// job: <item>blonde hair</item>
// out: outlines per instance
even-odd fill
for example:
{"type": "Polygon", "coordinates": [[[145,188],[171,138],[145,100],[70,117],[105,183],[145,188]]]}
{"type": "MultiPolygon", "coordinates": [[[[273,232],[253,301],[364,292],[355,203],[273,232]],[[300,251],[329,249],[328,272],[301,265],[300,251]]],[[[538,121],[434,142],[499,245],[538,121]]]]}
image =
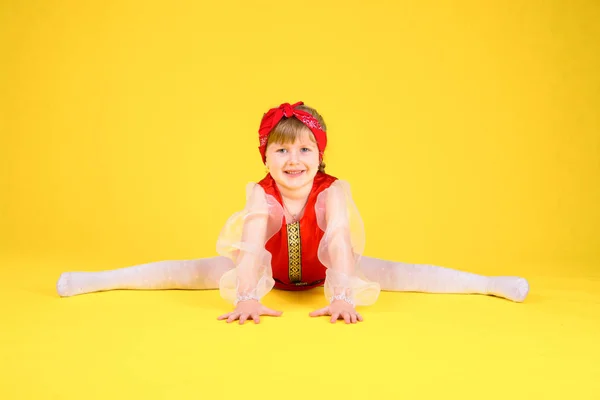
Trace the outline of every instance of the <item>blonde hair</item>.
{"type": "MultiPolygon", "coordinates": [[[[286,144],[293,143],[306,131],[313,142],[313,143],[317,143],[311,130],[299,120],[294,117],[286,118],[284,116],[271,132],[268,137],[267,146],[272,143],[286,144]]],[[[301,105],[295,108],[310,113],[319,123],[325,133],[327,129],[323,118],[315,109],[305,105],[301,105]]],[[[319,166],[319,172],[325,172],[325,164],[322,160],[319,166]]]]}

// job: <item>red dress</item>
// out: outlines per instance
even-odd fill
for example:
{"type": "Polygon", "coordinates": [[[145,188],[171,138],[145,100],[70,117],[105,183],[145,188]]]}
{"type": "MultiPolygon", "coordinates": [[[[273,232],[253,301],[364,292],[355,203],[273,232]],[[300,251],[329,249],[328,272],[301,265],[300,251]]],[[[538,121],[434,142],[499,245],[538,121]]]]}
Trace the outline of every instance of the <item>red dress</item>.
{"type": "MultiPolygon", "coordinates": [[[[319,260],[317,255],[319,245],[324,233],[318,226],[315,207],[318,195],[330,186],[337,178],[318,171],[314,179],[313,185],[306,204],[304,214],[298,223],[287,224],[283,218],[281,228],[266,244],[266,250],[272,254],[272,270],[276,288],[287,290],[304,290],[320,286],[324,283],[326,275],[326,268],[319,260]]],[[[258,183],[266,193],[273,196],[283,207],[282,198],[273,178],[269,174],[258,183]]]]}

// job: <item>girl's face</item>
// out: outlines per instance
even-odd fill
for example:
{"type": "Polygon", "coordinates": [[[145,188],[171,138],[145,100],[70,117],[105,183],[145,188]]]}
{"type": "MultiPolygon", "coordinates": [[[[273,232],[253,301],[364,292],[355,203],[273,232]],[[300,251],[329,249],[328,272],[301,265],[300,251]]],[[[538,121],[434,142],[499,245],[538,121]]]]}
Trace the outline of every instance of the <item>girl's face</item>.
{"type": "Polygon", "coordinates": [[[279,186],[288,190],[292,190],[302,188],[307,185],[311,185],[320,164],[318,147],[311,132],[304,131],[294,143],[283,144],[279,143],[271,143],[267,146],[266,153],[266,164],[272,177],[279,186]]]}

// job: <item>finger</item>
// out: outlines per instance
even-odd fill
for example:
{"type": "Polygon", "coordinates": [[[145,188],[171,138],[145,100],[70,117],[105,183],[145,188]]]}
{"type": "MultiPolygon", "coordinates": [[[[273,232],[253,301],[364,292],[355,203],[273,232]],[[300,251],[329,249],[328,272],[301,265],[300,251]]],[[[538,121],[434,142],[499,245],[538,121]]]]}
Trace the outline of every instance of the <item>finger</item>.
{"type": "Polygon", "coordinates": [[[357,316],[355,313],[351,315],[351,322],[354,324],[358,323],[357,322],[357,316]]]}
{"type": "Polygon", "coordinates": [[[234,321],[239,318],[239,313],[230,313],[232,314],[228,317],[227,322],[228,323],[230,323],[234,321]]]}
{"type": "Polygon", "coordinates": [[[358,321],[362,322],[363,320],[363,316],[362,318],[361,314],[357,313],[357,317],[358,321]]]}
{"type": "Polygon", "coordinates": [[[222,320],[228,318],[232,313],[233,312],[228,312],[230,313],[224,314],[218,317],[218,320],[222,320]]]}
{"type": "Polygon", "coordinates": [[[264,308],[262,311],[263,316],[264,315],[275,316],[281,316],[283,312],[275,310],[265,307],[264,308]]]}
{"type": "Polygon", "coordinates": [[[349,324],[350,322],[350,316],[348,312],[344,312],[343,314],[343,318],[346,324],[349,324]]]}
{"type": "Polygon", "coordinates": [[[242,325],[243,325],[246,320],[247,320],[249,315],[247,314],[242,314],[239,319],[239,324],[242,325]]]}
{"type": "Polygon", "coordinates": [[[258,313],[253,313],[252,316],[253,321],[254,319],[255,324],[261,323],[260,322],[260,318],[258,313]]]}
{"type": "Polygon", "coordinates": [[[324,308],[316,310],[310,313],[309,316],[313,317],[320,316],[328,315],[329,313],[328,307],[324,307],[324,308]]]}
{"type": "Polygon", "coordinates": [[[331,319],[331,323],[335,323],[339,317],[341,315],[337,312],[335,312],[334,314],[333,312],[331,319]]]}

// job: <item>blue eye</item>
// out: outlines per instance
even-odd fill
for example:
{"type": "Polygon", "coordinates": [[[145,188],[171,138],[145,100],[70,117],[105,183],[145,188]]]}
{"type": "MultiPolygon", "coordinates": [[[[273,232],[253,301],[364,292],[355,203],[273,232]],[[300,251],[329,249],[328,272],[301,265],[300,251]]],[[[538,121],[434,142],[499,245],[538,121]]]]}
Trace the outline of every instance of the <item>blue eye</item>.
{"type": "Polygon", "coordinates": [[[286,149],[282,149],[284,148],[276,150],[276,152],[278,152],[282,153],[286,151],[286,149]]]}

